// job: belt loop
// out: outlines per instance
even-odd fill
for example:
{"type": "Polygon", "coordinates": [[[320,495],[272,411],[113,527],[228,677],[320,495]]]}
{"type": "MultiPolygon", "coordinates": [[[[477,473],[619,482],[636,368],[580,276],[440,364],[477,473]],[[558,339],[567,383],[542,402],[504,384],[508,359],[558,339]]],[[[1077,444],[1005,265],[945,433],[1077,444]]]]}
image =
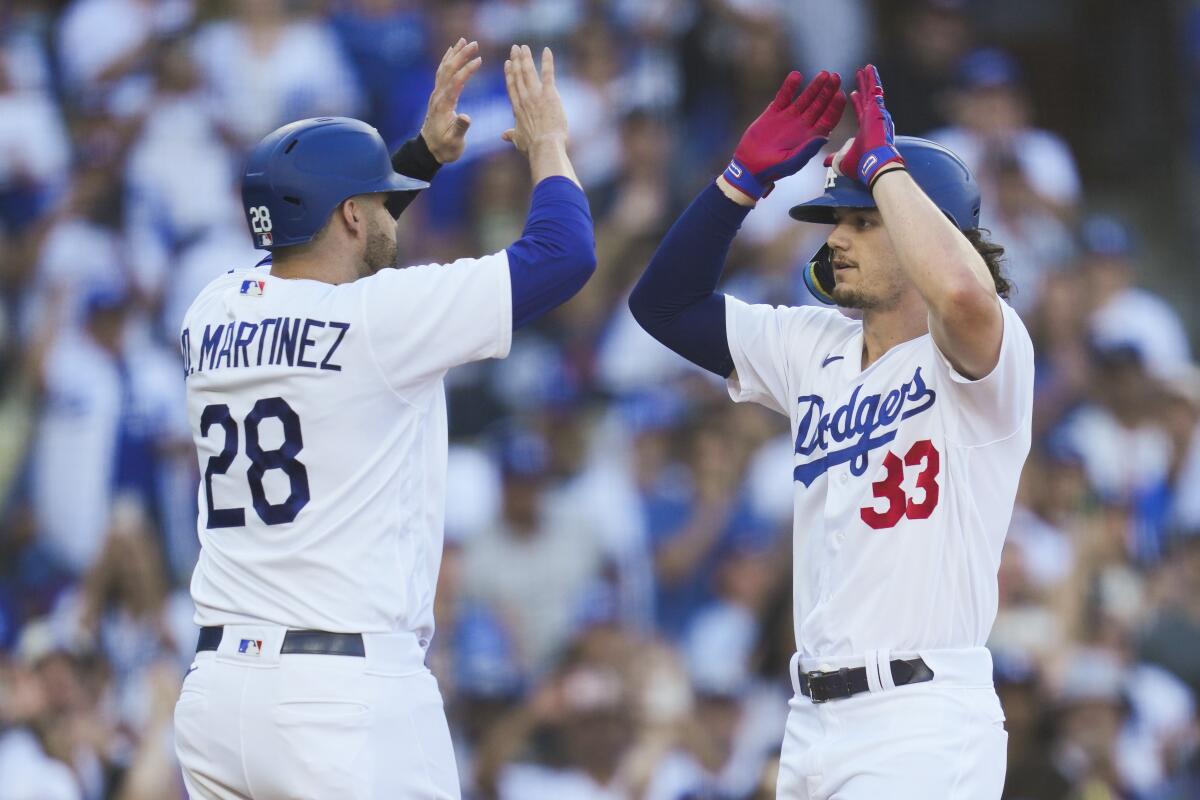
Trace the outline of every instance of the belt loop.
{"type": "Polygon", "coordinates": [[[801,696],[799,680],[799,661],[800,659],[798,651],[795,651],[789,661],[789,677],[793,688],[794,696],[801,696]]]}
{"type": "Polygon", "coordinates": [[[878,674],[881,685],[883,691],[890,691],[896,688],[891,668],[890,650],[884,649],[877,651],[877,662],[878,674]]]}
{"type": "Polygon", "coordinates": [[[881,670],[881,665],[886,665],[886,660],[882,659],[879,650],[867,650],[865,653],[865,670],[868,687],[870,692],[875,693],[884,691],[880,676],[881,670]]]}

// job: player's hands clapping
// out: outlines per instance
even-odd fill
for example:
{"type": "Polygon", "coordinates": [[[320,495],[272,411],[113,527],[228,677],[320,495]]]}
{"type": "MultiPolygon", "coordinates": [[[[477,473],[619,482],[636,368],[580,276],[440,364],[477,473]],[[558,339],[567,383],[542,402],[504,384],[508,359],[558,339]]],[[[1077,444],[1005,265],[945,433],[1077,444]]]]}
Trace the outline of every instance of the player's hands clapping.
{"type": "Polygon", "coordinates": [[[529,47],[513,45],[504,66],[506,84],[516,124],[501,135],[504,140],[510,142],[529,159],[532,176],[535,185],[548,176],[563,176],[579,184],[566,150],[568,134],[566,116],[555,82],[554,57],[549,47],[543,49],[539,74],[529,47]]]}
{"type": "Polygon", "coordinates": [[[457,112],[457,103],[467,81],[480,67],[482,60],[478,55],[479,43],[461,38],[444,55],[436,72],[434,88],[428,103],[427,113],[420,132],[433,156],[442,164],[451,163],[461,156],[465,148],[465,137],[471,122],[470,115],[457,112]]]}
{"type": "Polygon", "coordinates": [[[803,76],[794,70],[786,78],[775,98],[744,133],[722,178],[750,199],[755,200],[769,192],[774,182],[798,171],[822,148],[841,116],[847,100],[840,90],[841,79],[839,74],[822,71],[801,91],[803,76]]]}
{"type": "Polygon", "coordinates": [[[530,47],[514,45],[504,66],[506,84],[516,125],[502,134],[503,139],[514,144],[519,151],[529,156],[532,147],[545,143],[565,146],[567,139],[567,120],[555,82],[554,56],[548,47],[542,50],[540,73],[534,62],[530,47]]]}
{"type": "Polygon", "coordinates": [[[874,65],[868,64],[856,71],[857,88],[850,97],[858,122],[858,133],[844,144],[837,154],[826,159],[826,166],[832,166],[838,173],[857,180],[869,188],[873,187],[875,179],[887,171],[904,166],[904,161],[895,146],[895,130],[893,121],[884,104],[884,94],[878,71],[874,65]]]}

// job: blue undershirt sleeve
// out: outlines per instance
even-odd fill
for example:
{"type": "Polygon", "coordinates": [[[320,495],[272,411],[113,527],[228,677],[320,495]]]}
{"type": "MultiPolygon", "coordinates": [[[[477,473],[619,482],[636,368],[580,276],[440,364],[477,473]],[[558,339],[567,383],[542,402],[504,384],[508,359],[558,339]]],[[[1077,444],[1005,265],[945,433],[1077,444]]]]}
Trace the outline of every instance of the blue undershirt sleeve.
{"type": "Polygon", "coordinates": [[[729,377],[734,368],[726,331],[724,295],[715,292],[732,241],[750,209],[730,201],[714,182],[697,197],[666,234],[629,298],[629,306],[637,322],[658,341],[690,361],[723,377],[729,377]]]}
{"type": "Polygon", "coordinates": [[[514,330],[532,321],[571,298],[588,280],[596,266],[593,224],[586,198],[581,188],[565,176],[553,176],[540,181],[533,191],[529,215],[521,237],[507,249],[512,291],[513,326],[514,330]]]}

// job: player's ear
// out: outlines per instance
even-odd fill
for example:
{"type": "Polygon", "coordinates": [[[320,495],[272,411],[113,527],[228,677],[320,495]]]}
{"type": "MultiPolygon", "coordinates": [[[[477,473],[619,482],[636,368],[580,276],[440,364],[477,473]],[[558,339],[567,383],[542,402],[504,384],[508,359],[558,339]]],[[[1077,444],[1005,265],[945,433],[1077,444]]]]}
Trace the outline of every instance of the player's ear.
{"type": "Polygon", "coordinates": [[[359,202],[357,197],[350,197],[339,206],[339,211],[348,233],[356,234],[366,229],[366,208],[359,202]]]}

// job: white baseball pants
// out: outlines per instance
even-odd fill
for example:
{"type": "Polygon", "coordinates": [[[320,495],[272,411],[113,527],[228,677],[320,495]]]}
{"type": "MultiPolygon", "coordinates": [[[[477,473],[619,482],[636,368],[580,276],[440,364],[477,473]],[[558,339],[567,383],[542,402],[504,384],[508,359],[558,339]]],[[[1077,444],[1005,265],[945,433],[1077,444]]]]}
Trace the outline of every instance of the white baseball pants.
{"type": "MultiPolygon", "coordinates": [[[[869,692],[816,705],[798,691],[795,656],[792,665],[793,695],[782,748],[777,791],[779,800],[999,800],[1006,770],[1007,734],[1003,727],[1004,716],[993,685],[991,656],[984,647],[961,650],[935,650],[899,655],[878,651],[857,659],[799,660],[804,671],[864,666],[868,660],[885,666],[890,659],[921,656],[935,674],[930,682],[901,686],[885,686],[877,677],[869,692]]],[[[868,670],[890,682],[890,669],[868,670]]]]}
{"type": "Polygon", "coordinates": [[[176,748],[188,793],[193,800],[298,800],[305,798],[360,800],[459,800],[460,790],[450,736],[436,680],[423,664],[424,654],[412,634],[363,634],[366,657],[279,653],[285,631],[277,626],[226,626],[218,651],[199,653],[183,684],[175,712],[176,748]]]}

